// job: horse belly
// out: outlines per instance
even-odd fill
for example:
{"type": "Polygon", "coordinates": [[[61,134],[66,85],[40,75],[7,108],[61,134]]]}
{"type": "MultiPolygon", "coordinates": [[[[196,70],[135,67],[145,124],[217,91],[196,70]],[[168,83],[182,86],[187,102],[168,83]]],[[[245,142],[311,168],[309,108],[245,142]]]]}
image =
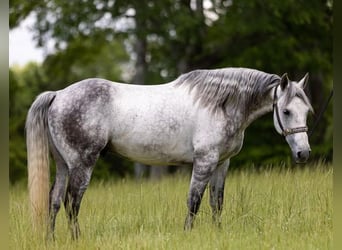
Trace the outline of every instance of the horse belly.
{"type": "Polygon", "coordinates": [[[126,113],[125,119],[130,120],[128,123],[121,120],[120,123],[121,128],[113,131],[111,142],[114,151],[125,157],[135,161],[150,165],[167,165],[190,164],[193,158],[193,150],[191,134],[191,128],[188,124],[181,121],[172,116],[165,117],[156,115],[158,119],[150,116],[146,116],[142,113],[137,112],[134,119],[129,119],[130,115],[126,113]],[[121,124],[126,124],[125,127],[121,124]]]}
{"type": "Polygon", "coordinates": [[[143,163],[149,165],[186,165],[192,163],[193,155],[190,144],[188,141],[180,139],[179,141],[153,140],[145,139],[148,137],[148,133],[145,133],[145,136],[140,137],[131,136],[128,138],[123,138],[120,140],[116,140],[112,142],[113,150],[124,157],[137,162],[143,163]]]}

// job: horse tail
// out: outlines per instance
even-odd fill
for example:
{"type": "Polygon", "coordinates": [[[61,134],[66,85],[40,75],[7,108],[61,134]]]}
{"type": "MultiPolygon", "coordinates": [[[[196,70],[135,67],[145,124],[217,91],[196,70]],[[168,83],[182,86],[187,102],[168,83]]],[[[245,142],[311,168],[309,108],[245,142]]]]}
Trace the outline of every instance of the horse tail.
{"type": "Polygon", "coordinates": [[[28,185],[33,225],[36,230],[39,227],[48,225],[49,203],[49,180],[50,176],[49,159],[49,145],[48,114],[48,110],[56,95],[56,92],[44,92],[38,96],[29,109],[26,121],[26,136],[27,152],[28,174],[28,185]]]}

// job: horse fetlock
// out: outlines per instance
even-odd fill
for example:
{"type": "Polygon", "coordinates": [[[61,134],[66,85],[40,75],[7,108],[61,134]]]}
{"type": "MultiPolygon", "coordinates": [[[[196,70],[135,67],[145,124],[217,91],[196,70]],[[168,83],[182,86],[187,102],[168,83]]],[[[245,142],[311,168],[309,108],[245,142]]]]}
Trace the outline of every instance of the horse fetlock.
{"type": "Polygon", "coordinates": [[[76,221],[70,225],[71,235],[72,233],[72,238],[73,240],[77,240],[79,238],[80,234],[80,230],[79,225],[77,221],[76,221]]]}
{"type": "Polygon", "coordinates": [[[189,213],[186,218],[185,221],[184,225],[184,229],[185,231],[189,231],[193,228],[194,216],[193,214],[189,213]]]}
{"type": "Polygon", "coordinates": [[[213,213],[212,218],[212,223],[219,228],[221,228],[222,223],[221,214],[222,213],[213,213]]]}

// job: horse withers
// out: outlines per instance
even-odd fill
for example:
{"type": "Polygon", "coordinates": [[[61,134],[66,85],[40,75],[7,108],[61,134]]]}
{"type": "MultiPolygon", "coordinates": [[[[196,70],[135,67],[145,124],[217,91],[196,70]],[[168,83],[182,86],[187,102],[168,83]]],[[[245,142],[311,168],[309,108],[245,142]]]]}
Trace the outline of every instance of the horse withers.
{"type": "Polygon", "coordinates": [[[275,130],[284,136],[292,151],[295,162],[307,162],[310,152],[306,123],[308,111],[313,110],[303,90],[308,78],[308,74],[297,83],[289,80],[285,73],[282,77],[252,69],[242,68],[224,68],[213,70],[196,70],[182,75],[173,81],[166,84],[147,86],[124,84],[96,78],[83,80],[58,91],[41,93],[33,103],[28,113],[26,123],[28,162],[29,195],[35,224],[49,225],[49,232],[53,234],[57,214],[63,200],[67,211],[74,239],[78,237],[80,232],[77,218],[79,211],[82,197],[89,183],[94,166],[102,150],[107,146],[117,153],[134,161],[150,165],[192,165],[193,169],[187,203],[188,209],[184,229],[191,229],[205,189],[209,182],[210,188],[210,202],[214,220],[219,224],[223,203],[224,187],[230,159],[239,152],[242,147],[245,129],[257,118],[273,110],[275,130]],[[56,175],[54,183],[49,193],[49,152],[51,152],[56,163],[56,175]]]}

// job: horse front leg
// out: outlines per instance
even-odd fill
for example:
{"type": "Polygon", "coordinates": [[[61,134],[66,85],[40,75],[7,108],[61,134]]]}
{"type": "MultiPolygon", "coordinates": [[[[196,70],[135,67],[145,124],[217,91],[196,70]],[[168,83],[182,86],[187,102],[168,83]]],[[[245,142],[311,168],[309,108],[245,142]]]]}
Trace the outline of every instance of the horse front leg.
{"type": "Polygon", "coordinates": [[[210,204],[212,208],[212,213],[213,223],[217,224],[217,226],[221,226],[221,215],[223,207],[224,191],[225,181],[230,161],[228,158],[224,163],[218,166],[217,168],[214,172],[210,180],[210,204]]]}
{"type": "Polygon", "coordinates": [[[185,220],[184,229],[189,231],[193,227],[193,223],[200,206],[203,194],[212,174],[216,167],[219,157],[218,151],[210,151],[203,153],[204,152],[199,153],[199,152],[195,153],[194,163],[193,168],[188,199],[187,206],[188,204],[188,212],[187,216],[185,220]]]}

